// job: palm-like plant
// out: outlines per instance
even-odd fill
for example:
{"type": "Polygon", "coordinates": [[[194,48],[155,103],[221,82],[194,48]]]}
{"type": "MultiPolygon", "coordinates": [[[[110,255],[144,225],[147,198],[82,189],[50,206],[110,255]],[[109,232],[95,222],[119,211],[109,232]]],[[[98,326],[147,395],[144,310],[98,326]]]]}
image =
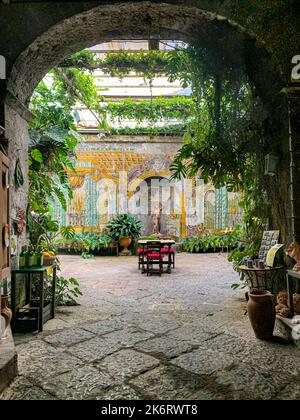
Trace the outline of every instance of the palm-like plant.
{"type": "Polygon", "coordinates": [[[133,216],[129,214],[120,214],[110,221],[107,226],[110,230],[110,235],[112,239],[117,241],[123,238],[129,238],[136,239],[140,236],[142,225],[140,221],[139,221],[133,216]]]}

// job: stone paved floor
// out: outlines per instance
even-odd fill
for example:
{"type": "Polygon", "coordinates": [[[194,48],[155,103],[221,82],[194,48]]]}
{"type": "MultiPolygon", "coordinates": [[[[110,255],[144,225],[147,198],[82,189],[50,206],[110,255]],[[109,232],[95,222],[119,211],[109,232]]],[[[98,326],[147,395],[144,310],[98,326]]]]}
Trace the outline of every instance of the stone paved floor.
{"type": "Polygon", "coordinates": [[[69,308],[59,308],[56,319],[48,322],[43,333],[15,336],[19,360],[19,376],[0,399],[218,399],[300,399],[300,351],[292,346],[281,342],[264,342],[256,340],[251,330],[245,311],[242,291],[232,291],[229,286],[236,281],[236,275],[223,255],[206,255],[178,254],[176,270],[169,275],[146,277],[138,273],[136,257],[102,257],[91,260],[84,260],[79,257],[67,256],[61,258],[64,274],[79,278],[84,295],[80,300],[81,306],[69,308]]]}

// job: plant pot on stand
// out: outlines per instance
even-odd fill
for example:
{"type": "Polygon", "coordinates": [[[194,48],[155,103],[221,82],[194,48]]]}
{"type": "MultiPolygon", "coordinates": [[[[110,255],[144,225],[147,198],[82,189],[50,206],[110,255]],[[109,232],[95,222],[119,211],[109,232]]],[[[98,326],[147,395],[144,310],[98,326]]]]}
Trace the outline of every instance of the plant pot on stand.
{"type": "Polygon", "coordinates": [[[121,255],[131,255],[131,253],[128,249],[129,245],[131,244],[132,240],[130,237],[122,237],[121,239],[120,237],[119,243],[123,248],[121,255]]]}
{"type": "Polygon", "coordinates": [[[273,337],[273,333],[275,322],[276,317],[275,312],[275,308],[273,302],[273,295],[269,292],[265,290],[259,291],[252,291],[248,293],[249,299],[247,306],[248,315],[253,329],[255,334],[258,339],[269,340],[273,337]]]}

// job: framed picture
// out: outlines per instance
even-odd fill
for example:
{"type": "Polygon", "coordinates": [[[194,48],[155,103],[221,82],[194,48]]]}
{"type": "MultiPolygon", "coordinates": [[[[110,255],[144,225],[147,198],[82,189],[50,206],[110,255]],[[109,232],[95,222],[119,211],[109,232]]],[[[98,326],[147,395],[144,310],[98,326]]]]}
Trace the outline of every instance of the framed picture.
{"type": "Polygon", "coordinates": [[[278,230],[274,231],[266,231],[263,233],[263,237],[261,243],[261,245],[258,258],[262,260],[266,261],[267,255],[269,251],[274,245],[278,244],[279,238],[279,233],[281,233],[278,230]]]}

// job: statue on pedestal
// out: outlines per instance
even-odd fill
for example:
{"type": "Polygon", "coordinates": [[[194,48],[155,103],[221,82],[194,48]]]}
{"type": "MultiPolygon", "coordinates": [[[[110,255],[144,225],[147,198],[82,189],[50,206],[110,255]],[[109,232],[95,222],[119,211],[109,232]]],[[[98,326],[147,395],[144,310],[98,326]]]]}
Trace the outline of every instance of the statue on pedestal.
{"type": "Polygon", "coordinates": [[[161,222],[162,208],[160,204],[159,206],[157,206],[154,212],[153,217],[153,234],[160,234],[161,228],[161,222]]]}

